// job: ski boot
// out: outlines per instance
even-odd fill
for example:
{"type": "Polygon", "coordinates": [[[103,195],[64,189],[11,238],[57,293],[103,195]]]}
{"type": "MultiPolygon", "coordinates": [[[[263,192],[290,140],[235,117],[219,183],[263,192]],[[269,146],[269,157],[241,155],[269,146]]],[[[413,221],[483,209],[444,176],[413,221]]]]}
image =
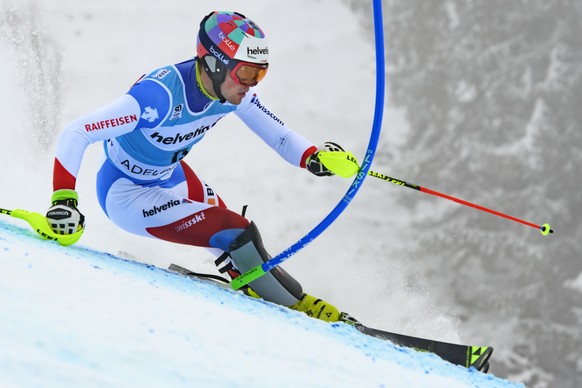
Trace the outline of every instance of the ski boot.
{"type": "Polygon", "coordinates": [[[346,312],[341,312],[333,305],[323,300],[308,294],[304,293],[303,294],[302,298],[295,304],[289,307],[294,310],[303,312],[309,316],[327,322],[341,322],[355,326],[356,325],[361,323],[346,312]]]}
{"type": "Polygon", "coordinates": [[[315,297],[305,293],[304,292],[300,300],[289,308],[306,314],[311,317],[328,322],[337,322],[340,318],[341,315],[337,308],[321,299],[315,297]]]}

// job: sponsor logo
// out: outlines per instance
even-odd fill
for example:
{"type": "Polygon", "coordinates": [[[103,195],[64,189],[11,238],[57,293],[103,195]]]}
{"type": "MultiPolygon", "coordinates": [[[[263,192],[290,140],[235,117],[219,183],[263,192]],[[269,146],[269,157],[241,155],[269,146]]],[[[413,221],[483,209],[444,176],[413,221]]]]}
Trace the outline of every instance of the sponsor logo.
{"type": "Polygon", "coordinates": [[[172,114],[169,120],[176,120],[181,118],[184,106],[184,104],[180,104],[176,106],[175,106],[173,110],[172,114]]]}
{"type": "Polygon", "coordinates": [[[193,131],[183,135],[179,133],[173,136],[163,137],[158,131],[149,136],[157,142],[168,145],[177,144],[186,141],[188,141],[196,137],[205,133],[211,126],[203,126],[193,131]]]}
{"type": "Polygon", "coordinates": [[[231,40],[228,37],[227,38],[221,30],[219,33],[219,36],[221,39],[227,46],[231,51],[235,51],[235,47],[231,40]]]}
{"type": "Polygon", "coordinates": [[[121,116],[116,118],[108,119],[96,122],[85,124],[85,128],[86,132],[89,132],[111,127],[121,126],[122,125],[137,121],[137,115],[127,115],[125,116],[121,116]]]}
{"type": "Polygon", "coordinates": [[[224,55],[215,49],[214,46],[210,46],[210,52],[217,58],[226,65],[230,64],[229,63],[229,59],[226,59],[224,55]]]}
{"type": "Polygon", "coordinates": [[[153,122],[159,118],[158,113],[156,108],[152,108],[148,106],[144,110],[144,111],[140,117],[145,120],[146,120],[151,123],[153,122]]]}
{"type": "Polygon", "coordinates": [[[141,175],[145,177],[149,176],[153,177],[157,177],[165,174],[173,170],[176,167],[174,166],[162,169],[156,169],[144,168],[138,165],[132,165],[129,160],[125,160],[120,163],[127,171],[137,175],[141,175]]]}
{"type": "Polygon", "coordinates": [[[155,206],[151,209],[147,210],[146,209],[142,209],[144,219],[145,218],[150,217],[162,212],[163,212],[175,206],[177,206],[181,204],[182,203],[178,200],[171,200],[167,202],[167,203],[160,206],[155,206]]]}
{"type": "Polygon", "coordinates": [[[216,205],[216,195],[214,191],[208,185],[204,183],[204,185],[206,189],[206,202],[211,205],[216,205]]]}
{"type": "Polygon", "coordinates": [[[47,217],[56,220],[62,220],[68,218],[72,216],[72,214],[70,211],[62,209],[56,209],[47,213],[47,217]]]}
{"type": "Polygon", "coordinates": [[[256,105],[259,109],[272,118],[273,120],[281,125],[285,124],[276,116],[265,107],[261,104],[256,94],[254,94],[251,100],[251,103],[256,105]]]}
{"type": "Polygon", "coordinates": [[[185,230],[194,225],[205,220],[205,212],[201,212],[194,215],[189,219],[183,222],[175,227],[176,232],[180,232],[185,230]]]}
{"type": "Polygon", "coordinates": [[[256,58],[257,55],[267,55],[270,53],[269,52],[268,48],[262,48],[256,47],[258,48],[253,48],[247,47],[247,56],[251,57],[252,58],[256,58]]]}
{"type": "Polygon", "coordinates": [[[168,69],[160,69],[154,76],[153,74],[153,78],[160,79],[162,79],[172,71],[168,69]]]}

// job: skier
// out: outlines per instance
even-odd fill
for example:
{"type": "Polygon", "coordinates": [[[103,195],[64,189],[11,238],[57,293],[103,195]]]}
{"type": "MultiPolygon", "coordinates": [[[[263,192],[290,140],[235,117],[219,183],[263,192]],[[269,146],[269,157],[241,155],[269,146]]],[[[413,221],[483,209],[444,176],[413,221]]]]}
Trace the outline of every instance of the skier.
{"type": "MultiPolygon", "coordinates": [[[[262,242],[257,226],[242,215],[229,210],[218,194],[199,178],[183,159],[222,117],[232,112],[285,160],[318,176],[335,175],[319,161],[320,152],[344,151],[338,144],[327,142],[318,148],[302,136],[288,128],[282,121],[260,102],[254,87],[265,77],[268,67],[268,46],[263,32],[256,24],[237,12],[212,12],[202,20],[197,39],[196,58],[157,69],[142,77],[125,94],[106,106],[69,124],[60,135],[54,163],[52,205],[46,213],[47,222],[56,234],[83,233],[85,218],[78,209],[78,196],[75,190],[76,180],[85,150],[91,143],[103,141],[105,157],[97,174],[97,196],[103,211],[114,224],[131,233],[181,244],[204,247],[214,253],[219,271],[233,278],[261,264],[270,258],[262,242]]],[[[243,288],[247,294],[279,304],[328,322],[340,321],[351,324],[363,333],[401,345],[432,352],[453,363],[486,371],[493,348],[451,344],[388,332],[367,327],[329,303],[303,292],[301,285],[279,266],[243,288]]]]}
{"type": "MultiPolygon", "coordinates": [[[[84,229],[84,217],[78,209],[78,196],[74,188],[85,149],[92,143],[102,141],[106,156],[97,174],[97,194],[100,205],[110,220],[122,229],[131,233],[181,244],[206,247],[217,256],[216,264],[221,272],[234,278],[269,259],[255,223],[228,209],[217,193],[199,178],[183,159],[222,117],[232,112],[285,160],[318,176],[334,175],[318,159],[318,151],[344,151],[335,143],[326,143],[319,148],[289,128],[260,101],[255,87],[267,74],[269,49],[263,31],[253,22],[240,13],[215,11],[202,20],[197,38],[196,58],[157,69],[142,77],[123,95],[108,105],[76,120],[65,128],[59,138],[54,165],[52,205],[46,215],[49,224],[57,234],[70,234],[84,229]]],[[[277,267],[245,288],[248,294],[297,310],[324,321],[349,321],[350,317],[328,303],[303,292],[301,285],[282,268],[277,267]]]]}

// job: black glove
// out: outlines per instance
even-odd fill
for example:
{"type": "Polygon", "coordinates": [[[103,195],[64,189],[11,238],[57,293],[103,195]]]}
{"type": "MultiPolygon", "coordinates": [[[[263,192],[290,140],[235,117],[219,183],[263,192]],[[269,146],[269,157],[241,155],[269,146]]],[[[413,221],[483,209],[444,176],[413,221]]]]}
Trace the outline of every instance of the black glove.
{"type": "Polygon", "coordinates": [[[47,221],[53,231],[57,234],[65,235],[69,234],[73,234],[84,229],[85,223],[84,225],[85,218],[83,214],[81,214],[77,208],[78,200],[78,194],[73,190],[64,189],[55,191],[52,197],[52,205],[48,210],[46,216],[47,221]]]}
{"type": "Polygon", "coordinates": [[[337,144],[332,142],[326,142],[319,147],[317,151],[307,158],[306,163],[306,169],[313,174],[317,176],[331,176],[335,174],[324,166],[321,162],[318,157],[320,151],[339,151],[344,152],[343,148],[337,144]]]}

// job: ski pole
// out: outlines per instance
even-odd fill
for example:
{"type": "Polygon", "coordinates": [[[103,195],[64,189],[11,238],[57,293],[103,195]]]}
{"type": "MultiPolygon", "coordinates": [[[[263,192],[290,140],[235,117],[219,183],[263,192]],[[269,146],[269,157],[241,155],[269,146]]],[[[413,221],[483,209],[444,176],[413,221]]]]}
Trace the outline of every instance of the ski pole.
{"type": "Polygon", "coordinates": [[[505,214],[495,210],[487,208],[483,206],[469,202],[464,200],[423,187],[394,178],[378,172],[368,171],[369,175],[395,184],[413,189],[432,195],[436,196],[470,207],[501,217],[526,225],[540,230],[541,234],[545,236],[554,232],[551,228],[549,223],[545,223],[542,225],[538,225],[534,223],[526,221],[510,215],[505,214]]]}
{"type": "Polygon", "coordinates": [[[43,215],[39,213],[20,209],[9,210],[0,208],[0,214],[4,214],[16,218],[24,220],[42,237],[47,240],[57,241],[60,244],[64,246],[68,246],[77,242],[80,238],[84,230],[82,229],[73,234],[63,235],[56,234],[52,229],[43,215]]]}
{"type": "MultiPolygon", "coordinates": [[[[541,234],[545,236],[554,232],[551,228],[549,223],[545,223],[540,225],[509,215],[445,194],[411,183],[380,173],[369,170],[367,174],[374,177],[393,183],[397,185],[409,188],[446,199],[460,204],[466,206],[520,223],[540,230],[541,234]]],[[[336,152],[320,151],[319,160],[331,171],[340,176],[348,178],[359,171],[359,166],[354,156],[348,152],[336,152]]]]}

